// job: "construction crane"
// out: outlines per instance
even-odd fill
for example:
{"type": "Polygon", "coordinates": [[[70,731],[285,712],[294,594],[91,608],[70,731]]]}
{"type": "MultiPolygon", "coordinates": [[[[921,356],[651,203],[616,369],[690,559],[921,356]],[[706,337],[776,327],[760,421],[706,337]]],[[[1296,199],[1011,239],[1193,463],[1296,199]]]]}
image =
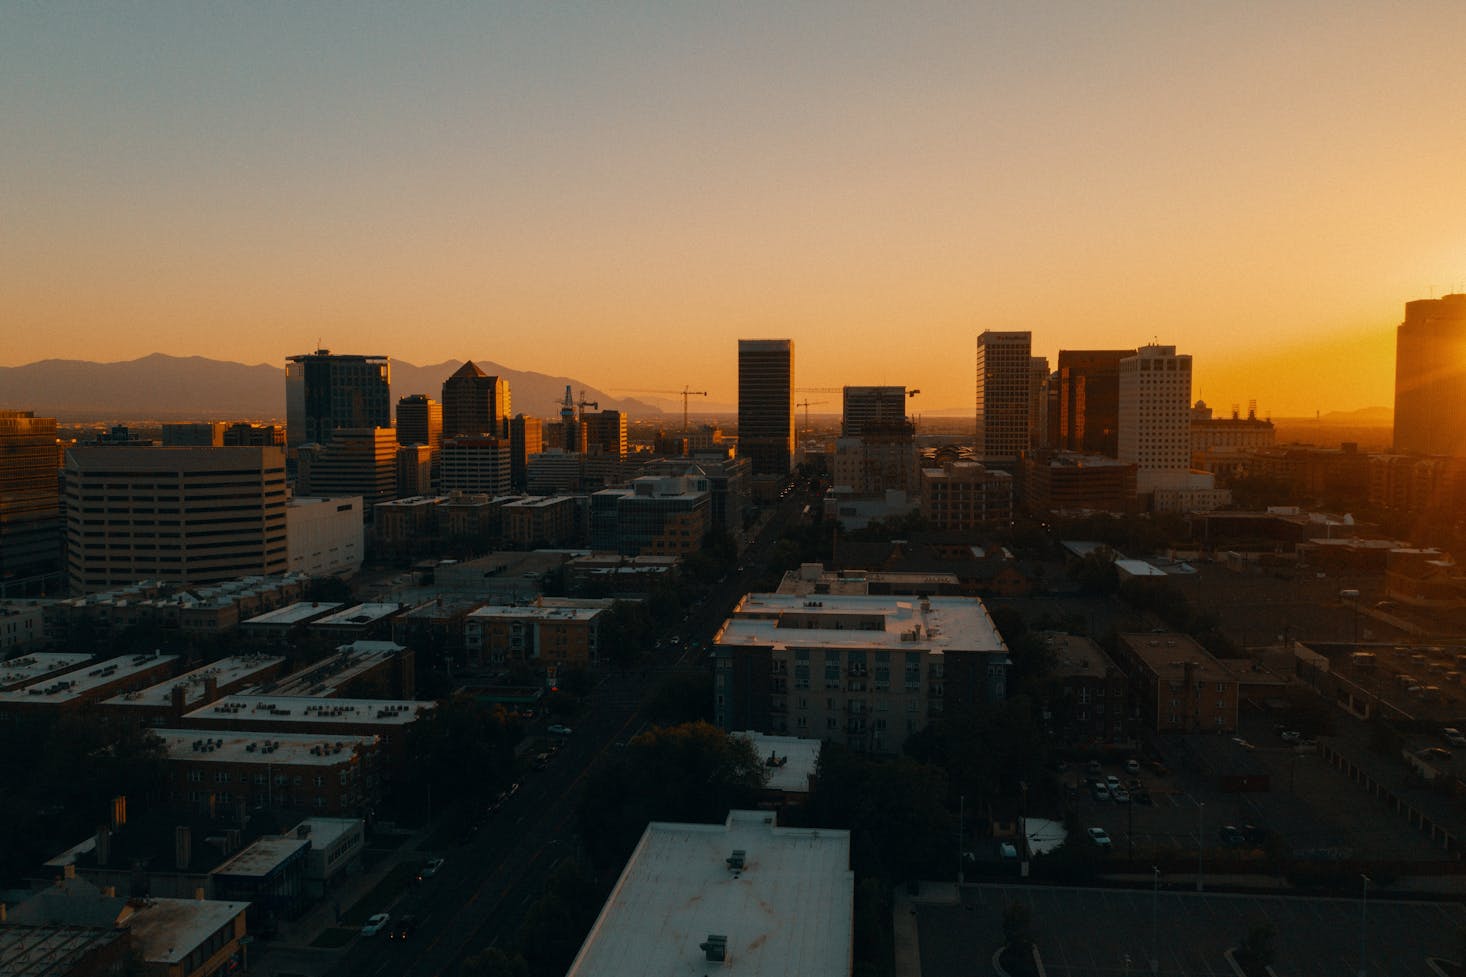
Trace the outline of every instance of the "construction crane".
{"type": "Polygon", "coordinates": [[[808,394],[812,393],[819,394],[825,394],[844,393],[844,387],[800,387],[794,389],[794,393],[803,393],[808,394]]]}
{"type": "Polygon", "coordinates": [[[686,435],[688,428],[688,404],[690,396],[709,396],[708,391],[691,390],[688,384],[681,390],[639,389],[620,391],[624,393],[643,393],[681,396],[683,404],[683,419],[682,434],[686,435]]]}
{"type": "Polygon", "coordinates": [[[812,402],[806,399],[795,404],[796,407],[803,407],[805,411],[805,432],[810,431],[810,424],[809,407],[814,406],[823,405],[828,403],[824,401],[812,402]]]}

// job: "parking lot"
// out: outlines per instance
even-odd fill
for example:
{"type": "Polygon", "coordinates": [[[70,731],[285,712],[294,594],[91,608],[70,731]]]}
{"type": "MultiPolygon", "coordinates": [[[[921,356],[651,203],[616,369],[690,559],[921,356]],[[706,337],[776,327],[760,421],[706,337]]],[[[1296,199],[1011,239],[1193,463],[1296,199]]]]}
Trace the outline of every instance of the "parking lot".
{"type": "Polygon", "coordinates": [[[1224,955],[1258,922],[1269,921],[1277,928],[1275,971],[1282,977],[1355,974],[1359,972],[1362,948],[1370,977],[1435,977],[1426,959],[1433,956],[1455,959],[1466,918],[1466,908],[1454,903],[1318,898],[1218,894],[1163,890],[1111,890],[1061,887],[978,885],[964,888],[961,906],[920,904],[917,908],[923,977],[962,977],[993,972],[989,960],[1002,940],[1001,914],[1014,901],[1030,906],[1035,936],[1047,973],[1056,977],[1080,977],[1148,973],[1153,952],[1165,977],[1234,974],[1224,955]]]}

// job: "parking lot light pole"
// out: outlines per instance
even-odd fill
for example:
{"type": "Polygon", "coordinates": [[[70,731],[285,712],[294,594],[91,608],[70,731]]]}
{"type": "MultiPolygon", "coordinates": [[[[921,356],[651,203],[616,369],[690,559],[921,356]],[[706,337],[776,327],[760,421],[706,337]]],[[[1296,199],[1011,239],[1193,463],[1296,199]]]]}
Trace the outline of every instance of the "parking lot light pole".
{"type": "Polygon", "coordinates": [[[1198,863],[1196,883],[1196,892],[1204,891],[1202,862],[1204,841],[1203,828],[1204,802],[1198,802],[1198,863]]]}
{"type": "Polygon", "coordinates": [[[1367,875],[1361,873],[1362,887],[1360,936],[1360,956],[1359,977],[1367,977],[1366,957],[1367,911],[1367,896],[1368,886],[1371,880],[1367,875]]]}
{"type": "Polygon", "coordinates": [[[1159,867],[1153,866],[1152,932],[1151,957],[1150,961],[1152,974],[1158,974],[1159,967],[1157,933],[1157,911],[1159,876],[1159,867]]]}

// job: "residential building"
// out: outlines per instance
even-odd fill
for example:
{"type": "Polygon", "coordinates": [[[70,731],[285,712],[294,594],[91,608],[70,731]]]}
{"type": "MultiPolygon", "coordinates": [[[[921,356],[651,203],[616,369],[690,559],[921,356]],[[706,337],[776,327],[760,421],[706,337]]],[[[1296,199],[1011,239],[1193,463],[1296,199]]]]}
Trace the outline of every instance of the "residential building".
{"type": "Polygon", "coordinates": [[[364,505],[361,497],[316,498],[296,496],[287,503],[286,514],[288,565],[290,572],[314,577],[333,576],[349,576],[360,570],[364,556],[364,505]]]}
{"type": "Polygon", "coordinates": [[[289,569],[284,452],[277,448],[180,448],[74,447],[66,451],[67,557],[71,587],[78,594],[124,585],[145,579],[205,584],[256,574],[278,574],[289,569]]]}
{"type": "Polygon", "coordinates": [[[759,594],[745,595],[714,638],[715,675],[714,720],[724,729],[755,729],[776,734],[833,740],[859,751],[899,754],[906,739],[945,713],[1005,699],[1008,650],[981,601],[965,597],[901,598],[892,596],[759,594]]]}
{"type": "Polygon", "coordinates": [[[0,410],[0,597],[57,588],[63,567],[63,523],[58,475],[56,418],[36,417],[32,411],[0,410]]]}
{"type": "Polygon", "coordinates": [[[1176,353],[1176,346],[1146,345],[1138,349],[1135,355],[1122,358],[1119,363],[1119,421],[1117,458],[1136,467],[1138,492],[1143,495],[1189,474],[1191,457],[1191,397],[1192,359],[1190,355],[1176,353]]]}
{"type": "Polygon", "coordinates": [[[330,442],[303,446],[298,450],[299,460],[297,494],[313,496],[361,496],[366,513],[377,503],[396,497],[396,457],[397,447],[395,431],[391,427],[335,428],[330,442]]]}
{"type": "Polygon", "coordinates": [[[442,394],[443,439],[458,438],[507,437],[507,422],[511,415],[509,383],[506,379],[488,375],[472,361],[467,361],[443,383],[442,394]]]}
{"type": "Polygon", "coordinates": [[[903,386],[847,386],[842,390],[842,437],[856,438],[862,436],[868,425],[883,427],[891,422],[906,422],[907,389],[903,386]]]}
{"type": "Polygon", "coordinates": [[[853,968],[854,876],[850,868],[850,834],[843,830],[779,827],[772,811],[731,811],[723,825],[650,822],[569,969],[567,977],[641,977],[646,974],[715,973],[728,966],[749,977],[796,973],[804,977],[848,977],[853,968]]]}
{"type": "Polygon", "coordinates": [[[240,623],[240,635],[254,647],[283,648],[294,644],[305,632],[305,626],[311,622],[334,613],[342,608],[343,604],[331,602],[301,601],[286,605],[246,619],[240,623]]]}
{"type": "Polygon", "coordinates": [[[448,500],[447,496],[417,495],[378,503],[374,510],[373,529],[376,543],[386,551],[399,556],[430,548],[435,544],[439,531],[439,510],[448,500]]]}
{"type": "Polygon", "coordinates": [[[732,455],[727,451],[710,451],[695,451],[686,458],[669,458],[650,462],[643,471],[650,476],[701,475],[706,481],[710,501],[709,520],[711,531],[739,533],[750,515],[751,497],[751,461],[745,457],[732,455]]]}
{"type": "Polygon", "coordinates": [[[1096,511],[1122,513],[1133,511],[1136,505],[1136,465],[1103,455],[1041,452],[1024,460],[1024,506],[1030,514],[1039,515],[1056,512],[1096,511]]]}
{"type": "Polygon", "coordinates": [[[1394,450],[1398,452],[1455,457],[1466,456],[1466,294],[1455,293],[1439,298],[1406,302],[1404,319],[1397,329],[1394,417],[1394,450]]]}
{"type": "Polygon", "coordinates": [[[1010,526],[1013,519],[1013,476],[1007,472],[992,470],[981,464],[971,461],[949,460],[936,467],[923,467],[920,472],[920,495],[922,512],[933,528],[946,531],[957,531],[1010,526]]]}
{"type": "Polygon", "coordinates": [[[176,726],[186,712],[202,707],[236,691],[274,678],[284,667],[286,659],[255,653],[223,658],[157,684],[127,692],[100,701],[100,710],[115,717],[134,720],[151,726],[176,726]]]}
{"type": "Polygon", "coordinates": [[[751,460],[753,477],[768,476],[782,479],[792,471],[794,463],[794,345],[791,339],[767,339],[763,340],[738,340],[739,401],[738,406],[738,452],[751,460]]]}
{"type": "Polygon", "coordinates": [[[0,600],[0,661],[4,661],[14,655],[45,644],[47,640],[45,629],[45,613],[42,605],[33,601],[17,599],[8,601],[0,600]]]}
{"type": "Polygon", "coordinates": [[[1052,656],[1053,699],[1047,706],[1059,725],[1064,742],[1072,744],[1113,744],[1134,738],[1129,735],[1128,679],[1092,638],[1049,631],[1042,637],[1052,656]]]}
{"type": "Polygon", "coordinates": [[[511,545],[525,548],[554,547],[572,545],[584,538],[581,528],[580,501],[570,496],[532,496],[510,500],[502,508],[505,541],[511,545]]]}
{"type": "Polygon", "coordinates": [[[1031,438],[1030,410],[1031,396],[1031,333],[1027,331],[989,331],[978,335],[976,363],[976,444],[982,463],[1011,466],[1029,449],[1031,438]]]}
{"type": "Polygon", "coordinates": [[[1236,732],[1240,685],[1237,676],[1188,635],[1167,633],[1118,634],[1117,662],[1129,675],[1131,696],[1146,726],[1157,732],[1236,732]]]}
{"type": "Polygon", "coordinates": [[[1057,422],[1058,440],[1053,446],[1056,450],[1118,458],[1120,361],[1136,355],[1136,349],[1112,350],[1060,350],[1057,363],[1058,387],[1056,401],[1059,413],[1057,422]]]}
{"type": "Polygon", "coordinates": [[[388,357],[377,355],[332,354],[329,350],[319,349],[312,353],[288,357],[286,369],[287,441],[290,450],[309,443],[326,444],[341,429],[391,428],[392,423],[390,393],[390,363],[388,357]]]}
{"type": "Polygon", "coordinates": [[[479,664],[531,663],[544,666],[585,667],[597,663],[600,625],[612,601],[538,598],[532,606],[487,605],[470,612],[464,620],[464,648],[470,661],[479,664]]]}
{"type": "MultiPolygon", "coordinates": [[[[358,639],[338,646],[335,653],[306,665],[290,674],[247,689],[246,693],[284,697],[306,696],[318,699],[333,699],[342,697],[411,699],[415,694],[414,653],[393,641],[358,639]]],[[[350,611],[329,615],[306,624],[306,633],[317,640],[328,642],[341,633],[359,627],[375,632],[389,628],[390,618],[374,616],[371,605],[360,605],[350,611]],[[362,621],[341,620],[353,610],[362,621]]]]}
{"type": "Polygon", "coordinates": [[[23,656],[7,659],[0,663],[0,691],[6,691],[39,683],[48,678],[72,671],[92,661],[94,656],[85,653],[63,652],[34,652],[23,656]]]}
{"type": "Polygon", "coordinates": [[[443,404],[423,394],[415,394],[399,398],[396,409],[396,427],[398,443],[402,445],[426,445],[433,449],[441,448],[443,433],[443,404]]]}
{"type": "Polygon", "coordinates": [[[0,691],[0,722],[14,721],[39,715],[54,715],[62,712],[78,710],[117,694],[147,687],[171,675],[178,662],[177,656],[154,655],[122,656],[93,663],[89,667],[74,669],[59,675],[53,675],[21,687],[0,691]]]}

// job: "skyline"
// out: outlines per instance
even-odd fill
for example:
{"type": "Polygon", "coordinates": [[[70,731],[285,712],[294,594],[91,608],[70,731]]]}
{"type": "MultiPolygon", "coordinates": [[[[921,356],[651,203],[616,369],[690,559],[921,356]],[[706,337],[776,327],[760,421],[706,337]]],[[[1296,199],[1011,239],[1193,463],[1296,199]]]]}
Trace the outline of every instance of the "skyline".
{"type": "Polygon", "coordinates": [[[1298,6],[1266,15],[1236,3],[1191,12],[1140,3],[1098,10],[1071,3],[1011,12],[928,5],[918,19],[874,6],[668,10],[650,5],[407,11],[384,7],[258,11],[159,6],[140,11],[0,10],[0,121],[26,136],[0,146],[8,181],[0,365],[54,358],[130,360],[155,351],[275,365],[320,345],[426,362],[486,356],[517,369],[574,375],[615,393],[688,385],[734,401],[738,338],[792,337],[801,349],[796,385],[908,384],[934,409],[971,404],[973,343],[982,330],[1031,330],[1036,354],[1163,342],[1195,357],[1196,397],[1220,409],[1256,398],[1261,412],[1290,417],[1392,403],[1395,331],[1408,301],[1458,290],[1466,275],[1457,166],[1466,138],[1448,125],[1466,78],[1451,48],[1466,18],[1454,4],[1298,6]]]}

